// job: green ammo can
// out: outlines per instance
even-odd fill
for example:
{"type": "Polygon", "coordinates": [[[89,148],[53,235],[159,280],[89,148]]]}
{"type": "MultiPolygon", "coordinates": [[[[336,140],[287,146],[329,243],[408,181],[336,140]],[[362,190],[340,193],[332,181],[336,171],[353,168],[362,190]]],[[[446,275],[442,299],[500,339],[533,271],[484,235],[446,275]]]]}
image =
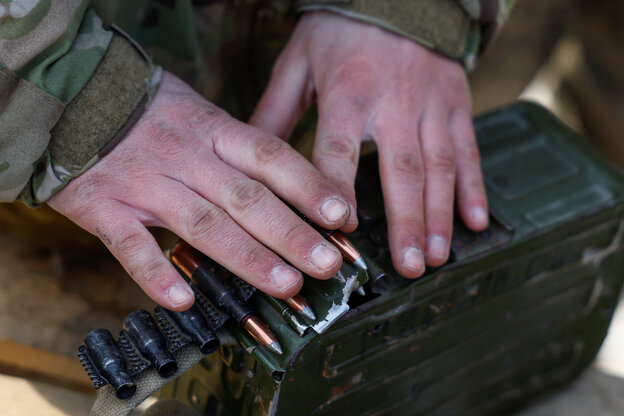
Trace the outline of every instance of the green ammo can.
{"type": "Polygon", "coordinates": [[[607,331],[624,279],[623,217],[624,178],[581,139],[543,108],[531,103],[518,103],[477,118],[475,123],[491,211],[491,226],[484,233],[472,233],[456,220],[450,262],[416,280],[401,279],[392,268],[387,243],[386,228],[375,153],[362,158],[357,182],[360,228],[348,237],[367,259],[368,274],[345,263],[339,276],[323,283],[307,277],[303,292],[319,317],[316,323],[280,314],[270,301],[255,295],[253,307],[274,332],[285,352],[281,357],[273,354],[235,327],[228,328],[238,342],[221,348],[163,389],[161,398],[177,398],[206,415],[479,415],[508,413],[537,395],[555,388],[572,379],[592,361],[607,331]],[[354,292],[361,283],[367,288],[365,297],[354,292]]]}

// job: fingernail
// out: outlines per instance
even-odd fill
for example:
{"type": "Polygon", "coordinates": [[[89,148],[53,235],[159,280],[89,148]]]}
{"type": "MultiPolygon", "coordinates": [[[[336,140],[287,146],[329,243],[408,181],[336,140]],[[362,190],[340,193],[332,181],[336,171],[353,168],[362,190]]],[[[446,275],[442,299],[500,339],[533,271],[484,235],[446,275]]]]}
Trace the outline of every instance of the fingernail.
{"type": "Polygon", "coordinates": [[[421,250],[415,247],[409,247],[404,251],[403,258],[403,265],[407,268],[420,273],[424,272],[425,268],[425,264],[423,255],[421,250]]]}
{"type": "Polygon", "coordinates": [[[291,267],[284,265],[277,265],[272,269],[270,276],[272,280],[276,287],[280,290],[285,290],[289,288],[298,283],[298,282],[302,277],[300,272],[291,267]]]}
{"type": "Polygon", "coordinates": [[[446,239],[439,235],[433,235],[428,237],[426,241],[426,251],[429,256],[439,259],[445,259],[447,256],[447,243],[446,239]]]}
{"type": "Polygon", "coordinates": [[[345,202],[335,198],[330,198],[321,205],[320,212],[321,216],[328,222],[332,223],[341,220],[346,214],[348,210],[348,206],[345,202]]]}
{"type": "Polygon", "coordinates": [[[170,302],[172,306],[176,307],[180,305],[184,304],[188,302],[194,298],[194,294],[188,285],[178,283],[173,285],[169,288],[167,293],[170,302]]]}
{"type": "Polygon", "coordinates": [[[484,208],[480,206],[474,206],[470,211],[470,216],[472,221],[476,224],[481,225],[479,226],[484,226],[488,223],[489,219],[488,214],[484,208]]]}
{"type": "Polygon", "coordinates": [[[317,269],[321,270],[325,270],[330,268],[336,264],[339,260],[341,255],[336,248],[328,246],[324,244],[318,244],[311,252],[310,258],[312,263],[317,269]]]}

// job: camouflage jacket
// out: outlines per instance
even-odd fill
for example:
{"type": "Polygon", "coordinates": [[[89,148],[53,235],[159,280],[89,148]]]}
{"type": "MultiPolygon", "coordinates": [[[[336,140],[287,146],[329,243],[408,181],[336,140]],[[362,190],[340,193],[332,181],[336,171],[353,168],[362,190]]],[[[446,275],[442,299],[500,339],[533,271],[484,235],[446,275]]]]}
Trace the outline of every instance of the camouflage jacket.
{"type": "Polygon", "coordinates": [[[277,0],[30,0],[0,0],[0,201],[9,202],[18,198],[32,206],[41,204],[98,161],[121,139],[145,109],[158,85],[160,70],[152,65],[145,48],[156,62],[184,79],[209,99],[242,119],[250,114],[269,76],[271,65],[295,24],[297,13],[322,9],[376,25],[411,39],[463,62],[469,69],[503,20],[513,0],[277,0]]]}

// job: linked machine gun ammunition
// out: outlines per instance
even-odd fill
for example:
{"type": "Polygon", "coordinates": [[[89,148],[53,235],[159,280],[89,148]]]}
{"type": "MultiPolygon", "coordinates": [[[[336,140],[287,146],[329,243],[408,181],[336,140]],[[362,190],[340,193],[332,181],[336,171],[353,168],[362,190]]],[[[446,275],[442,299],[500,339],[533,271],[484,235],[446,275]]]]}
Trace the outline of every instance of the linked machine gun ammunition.
{"type": "MultiPolygon", "coordinates": [[[[592,361],[608,329],[624,278],[624,177],[576,135],[543,108],[531,103],[517,103],[477,118],[475,124],[490,207],[490,228],[477,234],[455,221],[450,262],[414,280],[402,279],[391,266],[376,154],[363,155],[356,182],[360,227],[347,237],[366,267],[346,261],[335,278],[323,281],[306,277],[301,293],[315,313],[315,320],[295,312],[283,302],[261,294],[232,276],[238,296],[269,329],[281,347],[281,355],[270,350],[239,326],[222,307],[193,286],[197,294],[196,311],[208,323],[197,325],[159,307],[155,321],[170,353],[190,344],[202,345],[196,326],[216,334],[202,361],[167,384],[160,392],[160,399],[175,399],[205,415],[481,415],[509,413],[531,399],[571,380],[592,361]]],[[[89,334],[79,352],[97,387],[106,384],[122,398],[131,396],[136,375],[161,368],[128,324],[117,342],[101,329],[89,334]]]]}

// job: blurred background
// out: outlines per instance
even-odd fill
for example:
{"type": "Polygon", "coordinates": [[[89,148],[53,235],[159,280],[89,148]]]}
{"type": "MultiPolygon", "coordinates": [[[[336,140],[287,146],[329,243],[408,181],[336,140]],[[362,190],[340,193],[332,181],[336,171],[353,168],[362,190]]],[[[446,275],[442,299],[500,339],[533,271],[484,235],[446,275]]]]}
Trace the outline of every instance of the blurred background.
{"type": "MultiPolygon", "coordinates": [[[[126,314],[137,308],[151,309],[154,305],[134,284],[117,263],[97,240],[48,209],[29,210],[19,205],[0,205],[0,400],[3,416],[42,415],[88,415],[94,397],[89,381],[75,356],[76,349],[88,331],[100,327],[118,329],[126,314]]],[[[540,102],[597,147],[614,163],[624,169],[624,38],[624,0],[519,0],[506,25],[494,43],[481,59],[478,68],[470,75],[476,115],[521,98],[540,102]]],[[[594,364],[569,386],[530,405],[518,414],[542,416],[624,415],[624,307],[619,305],[607,338],[594,364]]]]}

